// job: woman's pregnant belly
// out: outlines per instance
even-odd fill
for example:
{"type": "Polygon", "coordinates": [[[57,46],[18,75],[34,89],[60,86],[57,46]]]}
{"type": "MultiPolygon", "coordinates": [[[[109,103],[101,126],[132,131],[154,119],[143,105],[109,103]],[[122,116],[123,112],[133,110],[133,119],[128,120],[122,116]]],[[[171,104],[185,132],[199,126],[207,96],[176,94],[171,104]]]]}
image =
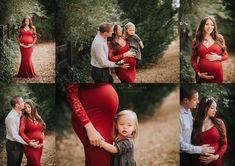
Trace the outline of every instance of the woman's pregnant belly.
{"type": "Polygon", "coordinates": [[[31,140],[35,140],[40,142],[38,143],[43,143],[44,136],[42,132],[40,131],[33,131],[35,132],[30,132],[26,133],[27,137],[31,140]]]}
{"type": "Polygon", "coordinates": [[[129,64],[131,68],[136,66],[136,58],[129,57],[125,57],[124,59],[125,63],[128,63],[129,64]]]}
{"type": "Polygon", "coordinates": [[[25,35],[21,37],[23,38],[20,39],[20,43],[22,43],[26,45],[34,43],[33,42],[33,38],[30,34],[30,37],[29,35],[25,35]]]}
{"type": "Polygon", "coordinates": [[[205,72],[209,74],[209,75],[213,75],[215,76],[220,73],[221,73],[222,69],[222,65],[220,61],[209,61],[205,59],[200,59],[198,66],[200,71],[201,72],[205,72]]]}

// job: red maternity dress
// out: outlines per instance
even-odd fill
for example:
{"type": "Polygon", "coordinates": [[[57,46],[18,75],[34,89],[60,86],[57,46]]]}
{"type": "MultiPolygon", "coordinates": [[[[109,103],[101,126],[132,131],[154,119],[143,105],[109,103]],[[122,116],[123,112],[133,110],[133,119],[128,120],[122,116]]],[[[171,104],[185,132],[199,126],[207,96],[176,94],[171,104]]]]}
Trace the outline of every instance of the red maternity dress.
{"type": "Polygon", "coordinates": [[[129,68],[125,69],[118,67],[115,68],[115,72],[118,77],[122,83],[134,83],[136,78],[136,58],[132,57],[126,57],[124,58],[123,54],[131,49],[128,43],[127,42],[125,46],[122,46],[118,45],[117,48],[117,55],[115,55],[113,54],[113,50],[111,44],[111,42],[108,42],[109,52],[108,56],[110,61],[117,62],[115,61],[119,61],[123,59],[124,59],[125,63],[127,63],[131,66],[129,68]]]}
{"type": "MultiPolygon", "coordinates": [[[[202,42],[198,49],[198,55],[197,55],[194,50],[195,42],[197,41],[193,40],[192,45],[192,50],[191,63],[195,73],[201,72],[202,73],[208,73],[208,75],[213,75],[214,77],[214,79],[205,79],[198,77],[197,73],[196,76],[196,82],[201,83],[222,83],[223,81],[223,70],[221,62],[227,59],[228,58],[228,54],[226,50],[222,55],[221,55],[222,51],[220,46],[219,46],[217,42],[214,42],[208,49],[202,42]],[[206,55],[209,54],[211,53],[209,52],[213,52],[221,56],[222,56],[222,59],[221,60],[213,61],[209,61],[206,59],[206,55]],[[197,60],[198,57],[199,55],[199,63],[197,60]]],[[[221,38],[223,42],[225,42],[221,34],[220,36],[221,38]]]]}
{"type": "Polygon", "coordinates": [[[106,142],[112,143],[112,135],[114,120],[115,115],[118,108],[118,98],[117,94],[115,90],[111,84],[80,84],[74,83],[66,86],[67,90],[67,98],[70,105],[73,111],[72,114],[72,122],[73,128],[83,144],[85,152],[85,160],[86,166],[109,166],[110,164],[111,154],[103,149],[98,147],[96,147],[90,144],[84,125],[91,122],[97,131],[102,135],[106,142]]]}
{"type": "MultiPolygon", "coordinates": [[[[20,46],[21,58],[21,62],[19,70],[17,76],[18,77],[24,78],[33,77],[35,78],[37,76],[34,70],[33,64],[32,61],[32,56],[33,48],[34,46],[27,48],[23,48],[25,47],[20,46]]],[[[37,38],[36,34],[33,33],[33,29],[29,29],[28,31],[25,31],[24,28],[20,28],[18,34],[18,43],[22,43],[26,45],[31,44],[36,42],[37,38]]]]}
{"type": "MultiPolygon", "coordinates": [[[[201,140],[200,142],[200,137],[198,133],[197,133],[193,136],[194,144],[197,145],[209,144],[210,146],[214,147],[215,151],[214,155],[215,154],[218,154],[220,157],[216,160],[207,165],[208,166],[222,166],[222,157],[225,152],[227,148],[226,127],[225,129],[224,121],[220,120],[221,126],[225,134],[225,137],[223,143],[220,145],[219,141],[220,137],[219,133],[216,127],[214,126],[207,130],[203,132],[202,133],[201,140]]],[[[198,158],[201,156],[199,155],[194,155],[194,160],[193,165],[196,166],[204,166],[203,163],[200,162],[198,158]]]]}
{"type": "MultiPolygon", "coordinates": [[[[31,119],[26,117],[27,116],[22,115],[20,121],[19,134],[23,139],[26,143],[28,143],[32,140],[39,141],[40,144],[43,143],[44,137],[43,130],[44,132],[44,127],[41,122],[40,124],[39,122],[34,123],[31,119]]],[[[28,145],[24,145],[24,153],[27,159],[27,166],[40,166],[40,160],[42,155],[43,147],[39,148],[34,148],[28,145]]]]}

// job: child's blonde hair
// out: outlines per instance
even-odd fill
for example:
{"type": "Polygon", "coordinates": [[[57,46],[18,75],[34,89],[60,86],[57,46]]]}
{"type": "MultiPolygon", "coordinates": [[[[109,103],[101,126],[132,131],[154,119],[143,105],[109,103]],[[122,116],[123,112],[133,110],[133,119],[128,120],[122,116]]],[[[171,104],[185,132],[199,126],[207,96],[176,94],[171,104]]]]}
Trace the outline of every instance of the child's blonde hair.
{"type": "Polygon", "coordinates": [[[119,133],[118,134],[117,124],[118,119],[122,116],[131,116],[133,117],[135,122],[133,123],[135,123],[134,126],[134,130],[131,135],[134,139],[138,137],[138,120],[137,116],[135,112],[131,110],[123,110],[119,112],[118,112],[115,119],[115,124],[114,135],[114,139],[116,139],[119,133]]]}
{"type": "Polygon", "coordinates": [[[134,27],[132,28],[136,29],[134,24],[132,22],[128,22],[124,27],[124,32],[125,36],[129,36],[127,34],[127,29],[131,27],[134,27]]]}

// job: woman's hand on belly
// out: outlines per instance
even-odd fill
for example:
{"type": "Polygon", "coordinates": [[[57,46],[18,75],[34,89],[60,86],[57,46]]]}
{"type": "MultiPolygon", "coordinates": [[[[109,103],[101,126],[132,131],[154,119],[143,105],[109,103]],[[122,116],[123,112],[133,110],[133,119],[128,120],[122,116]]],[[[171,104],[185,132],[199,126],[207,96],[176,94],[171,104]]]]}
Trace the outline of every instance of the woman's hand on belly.
{"type": "Polygon", "coordinates": [[[132,57],[136,58],[136,53],[131,51],[128,51],[124,53],[123,56],[126,57],[132,57]]]}
{"type": "Polygon", "coordinates": [[[200,162],[201,162],[205,165],[206,165],[218,159],[219,157],[219,155],[218,154],[214,155],[215,154],[209,154],[208,152],[208,154],[200,156],[199,158],[200,162]]]}
{"type": "Polygon", "coordinates": [[[204,73],[198,72],[197,74],[200,78],[207,79],[214,79],[214,76],[212,75],[208,75],[208,73],[204,73]]]}
{"type": "Polygon", "coordinates": [[[209,61],[215,61],[220,60],[223,58],[217,54],[213,52],[209,52],[211,53],[206,55],[206,59],[209,61]]]}
{"type": "Polygon", "coordinates": [[[96,146],[100,146],[100,144],[101,140],[105,141],[105,140],[100,134],[94,127],[92,124],[93,123],[88,123],[83,127],[85,127],[87,134],[87,135],[89,139],[90,144],[96,146]]]}
{"type": "Polygon", "coordinates": [[[28,44],[26,45],[22,43],[20,43],[20,46],[24,48],[29,48],[33,46],[33,44],[28,44]]]}

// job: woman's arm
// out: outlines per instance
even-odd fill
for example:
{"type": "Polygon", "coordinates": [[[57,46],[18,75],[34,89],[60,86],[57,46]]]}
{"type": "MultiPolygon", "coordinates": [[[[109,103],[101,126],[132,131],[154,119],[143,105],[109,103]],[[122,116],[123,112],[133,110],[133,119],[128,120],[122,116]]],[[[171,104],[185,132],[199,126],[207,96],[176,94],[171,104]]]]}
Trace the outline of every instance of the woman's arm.
{"type": "Polygon", "coordinates": [[[107,151],[111,153],[118,153],[118,148],[115,146],[104,141],[101,141],[100,146],[100,147],[105,149],[107,151]]]}
{"type": "MultiPolygon", "coordinates": [[[[223,61],[227,59],[228,59],[228,53],[226,49],[221,57],[221,61],[223,61]]],[[[221,40],[223,45],[226,47],[226,44],[223,36],[221,35],[219,35],[219,37],[221,40]]]]}
{"type": "Polygon", "coordinates": [[[23,114],[20,119],[19,134],[27,144],[29,144],[31,140],[26,136],[25,131],[26,123],[27,119],[23,114]]]}
{"type": "Polygon", "coordinates": [[[222,143],[222,144],[217,152],[217,153],[221,158],[227,149],[227,139],[226,128],[223,121],[221,119],[219,120],[224,134],[224,139],[222,143]]]}
{"type": "Polygon", "coordinates": [[[81,126],[85,126],[86,124],[90,122],[90,120],[85,111],[78,97],[78,93],[79,89],[78,83],[73,83],[71,84],[67,84],[66,86],[66,90],[67,100],[73,111],[73,112],[75,115],[81,126]]]}
{"type": "Polygon", "coordinates": [[[78,92],[79,88],[78,83],[73,83],[71,84],[67,84],[66,87],[67,100],[69,103],[78,121],[78,123],[86,129],[87,135],[91,144],[95,146],[99,146],[101,140],[105,140],[95,128],[92,124],[87,114],[86,113],[84,108],[78,97],[78,92]]]}
{"type": "Polygon", "coordinates": [[[124,58],[124,54],[115,55],[113,54],[113,50],[111,42],[109,40],[108,45],[108,59],[111,61],[115,62],[120,60],[124,58]]]}
{"type": "Polygon", "coordinates": [[[192,48],[191,63],[193,68],[196,74],[199,72],[200,72],[198,67],[197,60],[198,57],[195,50],[196,39],[195,38],[192,42],[192,48]]]}
{"type": "Polygon", "coordinates": [[[37,28],[33,27],[33,44],[32,42],[33,46],[36,42],[37,40],[37,34],[36,29],[37,28]]]}
{"type": "Polygon", "coordinates": [[[19,28],[18,31],[17,40],[19,45],[21,45],[20,40],[22,36],[21,32],[21,28],[19,28]]]}

